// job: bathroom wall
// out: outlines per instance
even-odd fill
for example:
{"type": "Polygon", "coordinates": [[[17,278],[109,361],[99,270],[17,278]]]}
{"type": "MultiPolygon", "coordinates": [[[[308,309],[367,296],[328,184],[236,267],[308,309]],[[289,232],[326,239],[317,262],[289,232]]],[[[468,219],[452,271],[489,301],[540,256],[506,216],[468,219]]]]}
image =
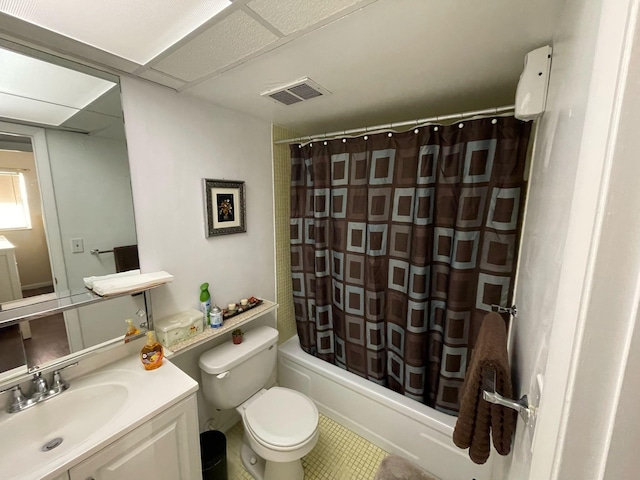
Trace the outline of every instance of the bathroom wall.
{"type": "Polygon", "coordinates": [[[89,251],[94,248],[109,250],[116,246],[136,244],[136,229],[132,201],[128,160],[125,142],[96,136],[46,129],[46,135],[61,236],[69,287],[75,289],[84,287],[82,278],[91,275],[102,275],[116,272],[113,254],[93,255],[89,251]],[[70,238],[83,237],[84,253],[72,253],[70,238]]]}
{"type": "MultiPolygon", "coordinates": [[[[616,102],[616,85],[622,57],[628,2],[614,6],[598,2],[571,1],[566,2],[554,32],[551,81],[546,112],[540,124],[534,153],[516,296],[519,313],[513,324],[512,347],[518,394],[526,394],[537,405],[539,393],[536,380],[538,374],[544,378],[544,392],[540,401],[535,439],[519,424],[512,458],[502,461],[504,479],[593,478],[582,475],[598,462],[604,438],[597,441],[587,435],[575,435],[572,445],[564,441],[567,420],[572,412],[572,377],[579,346],[577,339],[585,325],[585,300],[591,291],[592,257],[597,238],[593,234],[599,220],[598,213],[604,169],[606,165],[611,116],[616,102]]],[[[580,385],[587,390],[600,387],[586,376],[580,385]]],[[[589,423],[588,417],[579,417],[574,422],[589,423]]]]}
{"type": "MultiPolygon", "coordinates": [[[[63,253],[69,288],[74,289],[84,289],[83,278],[94,275],[103,275],[115,272],[114,254],[92,255],[89,250],[96,248],[104,250],[136,243],[136,230],[126,144],[123,140],[47,129],[46,133],[48,150],[56,201],[63,253]],[[83,238],[84,253],[72,253],[71,238],[83,238]]],[[[104,304],[87,306],[77,310],[77,315],[65,314],[68,334],[72,351],[76,351],[105,341],[122,334],[125,318],[135,318],[136,311],[145,305],[141,297],[123,297],[104,304]]]]}
{"type": "MultiPolygon", "coordinates": [[[[136,222],[140,252],[141,268],[145,271],[166,270],[176,277],[172,283],[152,291],[153,310],[156,318],[199,306],[199,284],[209,282],[213,301],[221,305],[252,295],[273,300],[275,295],[274,225],[271,124],[249,116],[207,104],[171,90],[124,76],[122,80],[122,98],[131,171],[136,222]],[[246,181],[246,218],[247,232],[210,238],[205,238],[205,211],[203,178],[246,181]]],[[[198,356],[205,348],[199,348],[177,357],[175,363],[194,378],[199,381],[198,356]]],[[[199,394],[199,412],[201,425],[215,414],[199,394]]],[[[267,315],[263,321],[275,327],[275,315],[267,315]]]]}

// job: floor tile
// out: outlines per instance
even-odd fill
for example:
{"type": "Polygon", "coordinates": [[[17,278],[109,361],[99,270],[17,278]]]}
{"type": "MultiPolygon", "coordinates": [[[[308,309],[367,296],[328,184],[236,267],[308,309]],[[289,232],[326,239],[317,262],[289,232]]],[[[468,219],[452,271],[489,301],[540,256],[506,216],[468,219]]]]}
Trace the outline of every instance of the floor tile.
{"type": "MultiPolygon", "coordinates": [[[[319,422],[320,436],[316,447],[302,460],[305,473],[305,480],[372,480],[382,460],[388,453],[324,415],[320,415],[319,422]]],[[[226,433],[227,439],[227,459],[229,480],[253,480],[242,465],[240,454],[243,432],[242,423],[240,422],[226,433]]]]}

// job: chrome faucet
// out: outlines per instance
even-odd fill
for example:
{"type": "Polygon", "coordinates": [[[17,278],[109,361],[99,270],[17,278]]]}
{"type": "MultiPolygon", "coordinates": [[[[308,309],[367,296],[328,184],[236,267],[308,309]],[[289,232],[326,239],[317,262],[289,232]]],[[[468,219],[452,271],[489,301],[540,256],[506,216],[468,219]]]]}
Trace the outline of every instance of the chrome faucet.
{"type": "Polygon", "coordinates": [[[33,376],[32,381],[33,387],[28,399],[24,394],[18,384],[1,392],[12,391],[11,400],[7,410],[10,413],[22,411],[50,398],[58,395],[69,388],[69,384],[61,377],[61,370],[78,364],[74,363],[53,371],[53,382],[50,388],[47,382],[40,372],[36,372],[33,376]]]}
{"type": "Polygon", "coordinates": [[[46,379],[43,377],[41,372],[36,372],[33,376],[32,382],[33,386],[31,398],[35,400],[39,399],[46,395],[49,389],[46,379]]]}

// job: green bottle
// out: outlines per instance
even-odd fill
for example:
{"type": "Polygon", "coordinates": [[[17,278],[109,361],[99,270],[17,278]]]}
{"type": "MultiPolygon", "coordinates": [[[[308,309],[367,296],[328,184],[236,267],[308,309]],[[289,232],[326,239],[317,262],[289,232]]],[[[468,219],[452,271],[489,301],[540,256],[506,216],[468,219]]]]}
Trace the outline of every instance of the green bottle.
{"type": "Polygon", "coordinates": [[[210,294],[208,290],[209,284],[204,282],[200,287],[201,292],[200,293],[200,306],[205,318],[206,325],[210,324],[211,300],[210,294]]]}

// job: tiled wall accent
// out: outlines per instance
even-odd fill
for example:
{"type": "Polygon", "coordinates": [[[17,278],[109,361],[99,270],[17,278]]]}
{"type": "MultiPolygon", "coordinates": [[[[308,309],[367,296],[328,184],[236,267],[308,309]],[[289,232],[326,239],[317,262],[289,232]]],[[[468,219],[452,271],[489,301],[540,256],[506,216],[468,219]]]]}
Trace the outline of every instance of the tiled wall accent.
{"type": "MultiPolygon", "coordinates": [[[[282,343],[296,334],[296,325],[294,312],[291,279],[289,233],[290,235],[290,188],[291,162],[288,144],[273,144],[274,195],[275,237],[276,279],[276,301],[279,305],[277,313],[277,324],[280,335],[279,340],[282,343]]],[[[272,136],[274,141],[298,137],[297,133],[280,126],[273,125],[272,136]]]]}

